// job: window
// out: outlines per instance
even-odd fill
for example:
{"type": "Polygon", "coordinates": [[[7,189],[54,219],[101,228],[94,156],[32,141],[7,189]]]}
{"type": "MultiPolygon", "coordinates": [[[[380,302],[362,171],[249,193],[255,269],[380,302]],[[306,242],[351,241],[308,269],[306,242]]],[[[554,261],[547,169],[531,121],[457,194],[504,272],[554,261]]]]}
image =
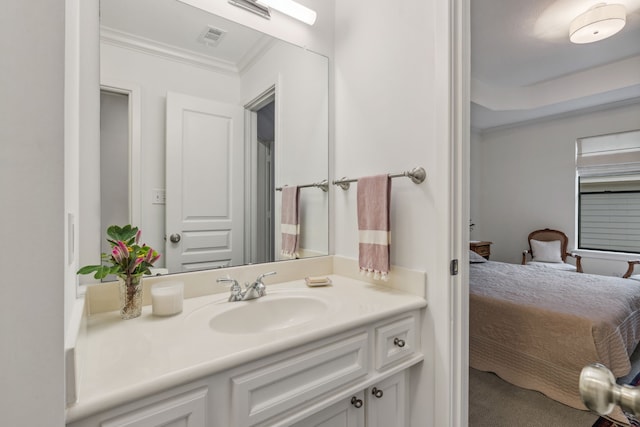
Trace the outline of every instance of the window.
{"type": "Polygon", "coordinates": [[[640,253],[640,175],[619,175],[610,176],[580,177],[579,188],[579,248],[619,252],[640,253]]]}
{"type": "Polygon", "coordinates": [[[583,249],[631,253],[640,253],[640,131],[635,131],[616,134],[578,139],[577,169],[578,175],[578,248],[583,249]]]}

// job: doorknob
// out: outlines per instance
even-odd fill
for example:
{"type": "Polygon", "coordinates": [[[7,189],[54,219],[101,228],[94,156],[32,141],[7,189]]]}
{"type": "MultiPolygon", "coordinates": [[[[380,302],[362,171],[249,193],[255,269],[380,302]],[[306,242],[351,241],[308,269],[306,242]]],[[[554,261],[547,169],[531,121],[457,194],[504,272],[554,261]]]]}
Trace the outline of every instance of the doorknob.
{"type": "Polygon", "coordinates": [[[180,242],[181,238],[181,235],[177,233],[175,233],[170,235],[170,240],[172,243],[176,243],[180,242]]]}
{"type": "Polygon", "coordinates": [[[616,384],[614,376],[609,369],[603,365],[598,363],[594,363],[583,368],[579,380],[579,388],[581,397],[585,405],[591,410],[601,415],[607,415],[618,405],[627,412],[631,412],[637,416],[640,415],[640,388],[627,385],[620,385],[616,384]]]}

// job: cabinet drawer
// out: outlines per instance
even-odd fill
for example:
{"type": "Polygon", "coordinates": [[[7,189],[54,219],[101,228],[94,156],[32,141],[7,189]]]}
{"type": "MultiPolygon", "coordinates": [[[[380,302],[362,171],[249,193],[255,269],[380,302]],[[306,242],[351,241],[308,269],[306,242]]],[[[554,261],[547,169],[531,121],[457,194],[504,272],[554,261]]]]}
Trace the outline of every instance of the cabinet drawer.
{"type": "Polygon", "coordinates": [[[376,344],[375,342],[376,354],[375,365],[377,370],[384,369],[396,362],[415,353],[416,349],[416,320],[414,315],[409,315],[380,326],[376,327],[375,332],[376,344]]]}
{"type": "Polygon", "coordinates": [[[299,355],[272,363],[247,373],[236,376],[231,379],[232,391],[232,413],[235,419],[234,425],[245,427],[254,425],[280,413],[305,403],[333,389],[344,385],[367,374],[367,356],[368,336],[365,331],[356,335],[319,347],[314,348],[299,355]]]}

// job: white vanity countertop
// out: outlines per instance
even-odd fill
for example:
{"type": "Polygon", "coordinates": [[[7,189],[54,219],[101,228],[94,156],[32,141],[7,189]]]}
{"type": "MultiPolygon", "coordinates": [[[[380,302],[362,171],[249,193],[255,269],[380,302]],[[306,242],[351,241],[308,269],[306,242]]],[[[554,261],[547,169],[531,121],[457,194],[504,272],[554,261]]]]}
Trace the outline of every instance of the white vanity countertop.
{"type": "Polygon", "coordinates": [[[79,354],[80,373],[78,387],[78,401],[67,408],[67,423],[98,412],[187,382],[196,380],[266,356],[404,312],[425,307],[427,302],[420,297],[385,287],[373,285],[341,276],[330,275],[333,286],[308,288],[303,279],[267,286],[267,295],[260,299],[244,302],[227,302],[228,293],[185,299],[182,313],[169,317],[158,317],[151,314],[151,306],[144,306],[141,317],[122,321],[117,311],[89,316],[86,336],[79,354]],[[264,302],[270,299],[295,296],[308,295],[330,303],[328,309],[313,320],[286,328],[257,333],[225,333],[216,331],[210,327],[210,319],[214,314],[245,305],[264,302]]]}

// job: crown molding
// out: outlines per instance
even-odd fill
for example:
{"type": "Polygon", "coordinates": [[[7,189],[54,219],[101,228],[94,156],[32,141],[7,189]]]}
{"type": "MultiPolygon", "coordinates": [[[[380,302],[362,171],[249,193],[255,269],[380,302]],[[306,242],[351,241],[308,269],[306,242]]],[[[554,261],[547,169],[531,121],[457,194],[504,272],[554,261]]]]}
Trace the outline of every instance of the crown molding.
{"type": "Polygon", "coordinates": [[[239,74],[239,67],[235,64],[229,61],[220,60],[212,57],[188,50],[175,47],[164,43],[141,37],[105,26],[100,26],[100,38],[101,42],[115,46],[136,51],[181,63],[206,69],[216,72],[234,75],[239,74]]]}
{"type": "Polygon", "coordinates": [[[242,74],[247,70],[251,68],[259,59],[263,57],[266,52],[274,46],[277,40],[275,38],[265,35],[263,35],[243,56],[237,63],[237,67],[240,73],[242,74]]]}

